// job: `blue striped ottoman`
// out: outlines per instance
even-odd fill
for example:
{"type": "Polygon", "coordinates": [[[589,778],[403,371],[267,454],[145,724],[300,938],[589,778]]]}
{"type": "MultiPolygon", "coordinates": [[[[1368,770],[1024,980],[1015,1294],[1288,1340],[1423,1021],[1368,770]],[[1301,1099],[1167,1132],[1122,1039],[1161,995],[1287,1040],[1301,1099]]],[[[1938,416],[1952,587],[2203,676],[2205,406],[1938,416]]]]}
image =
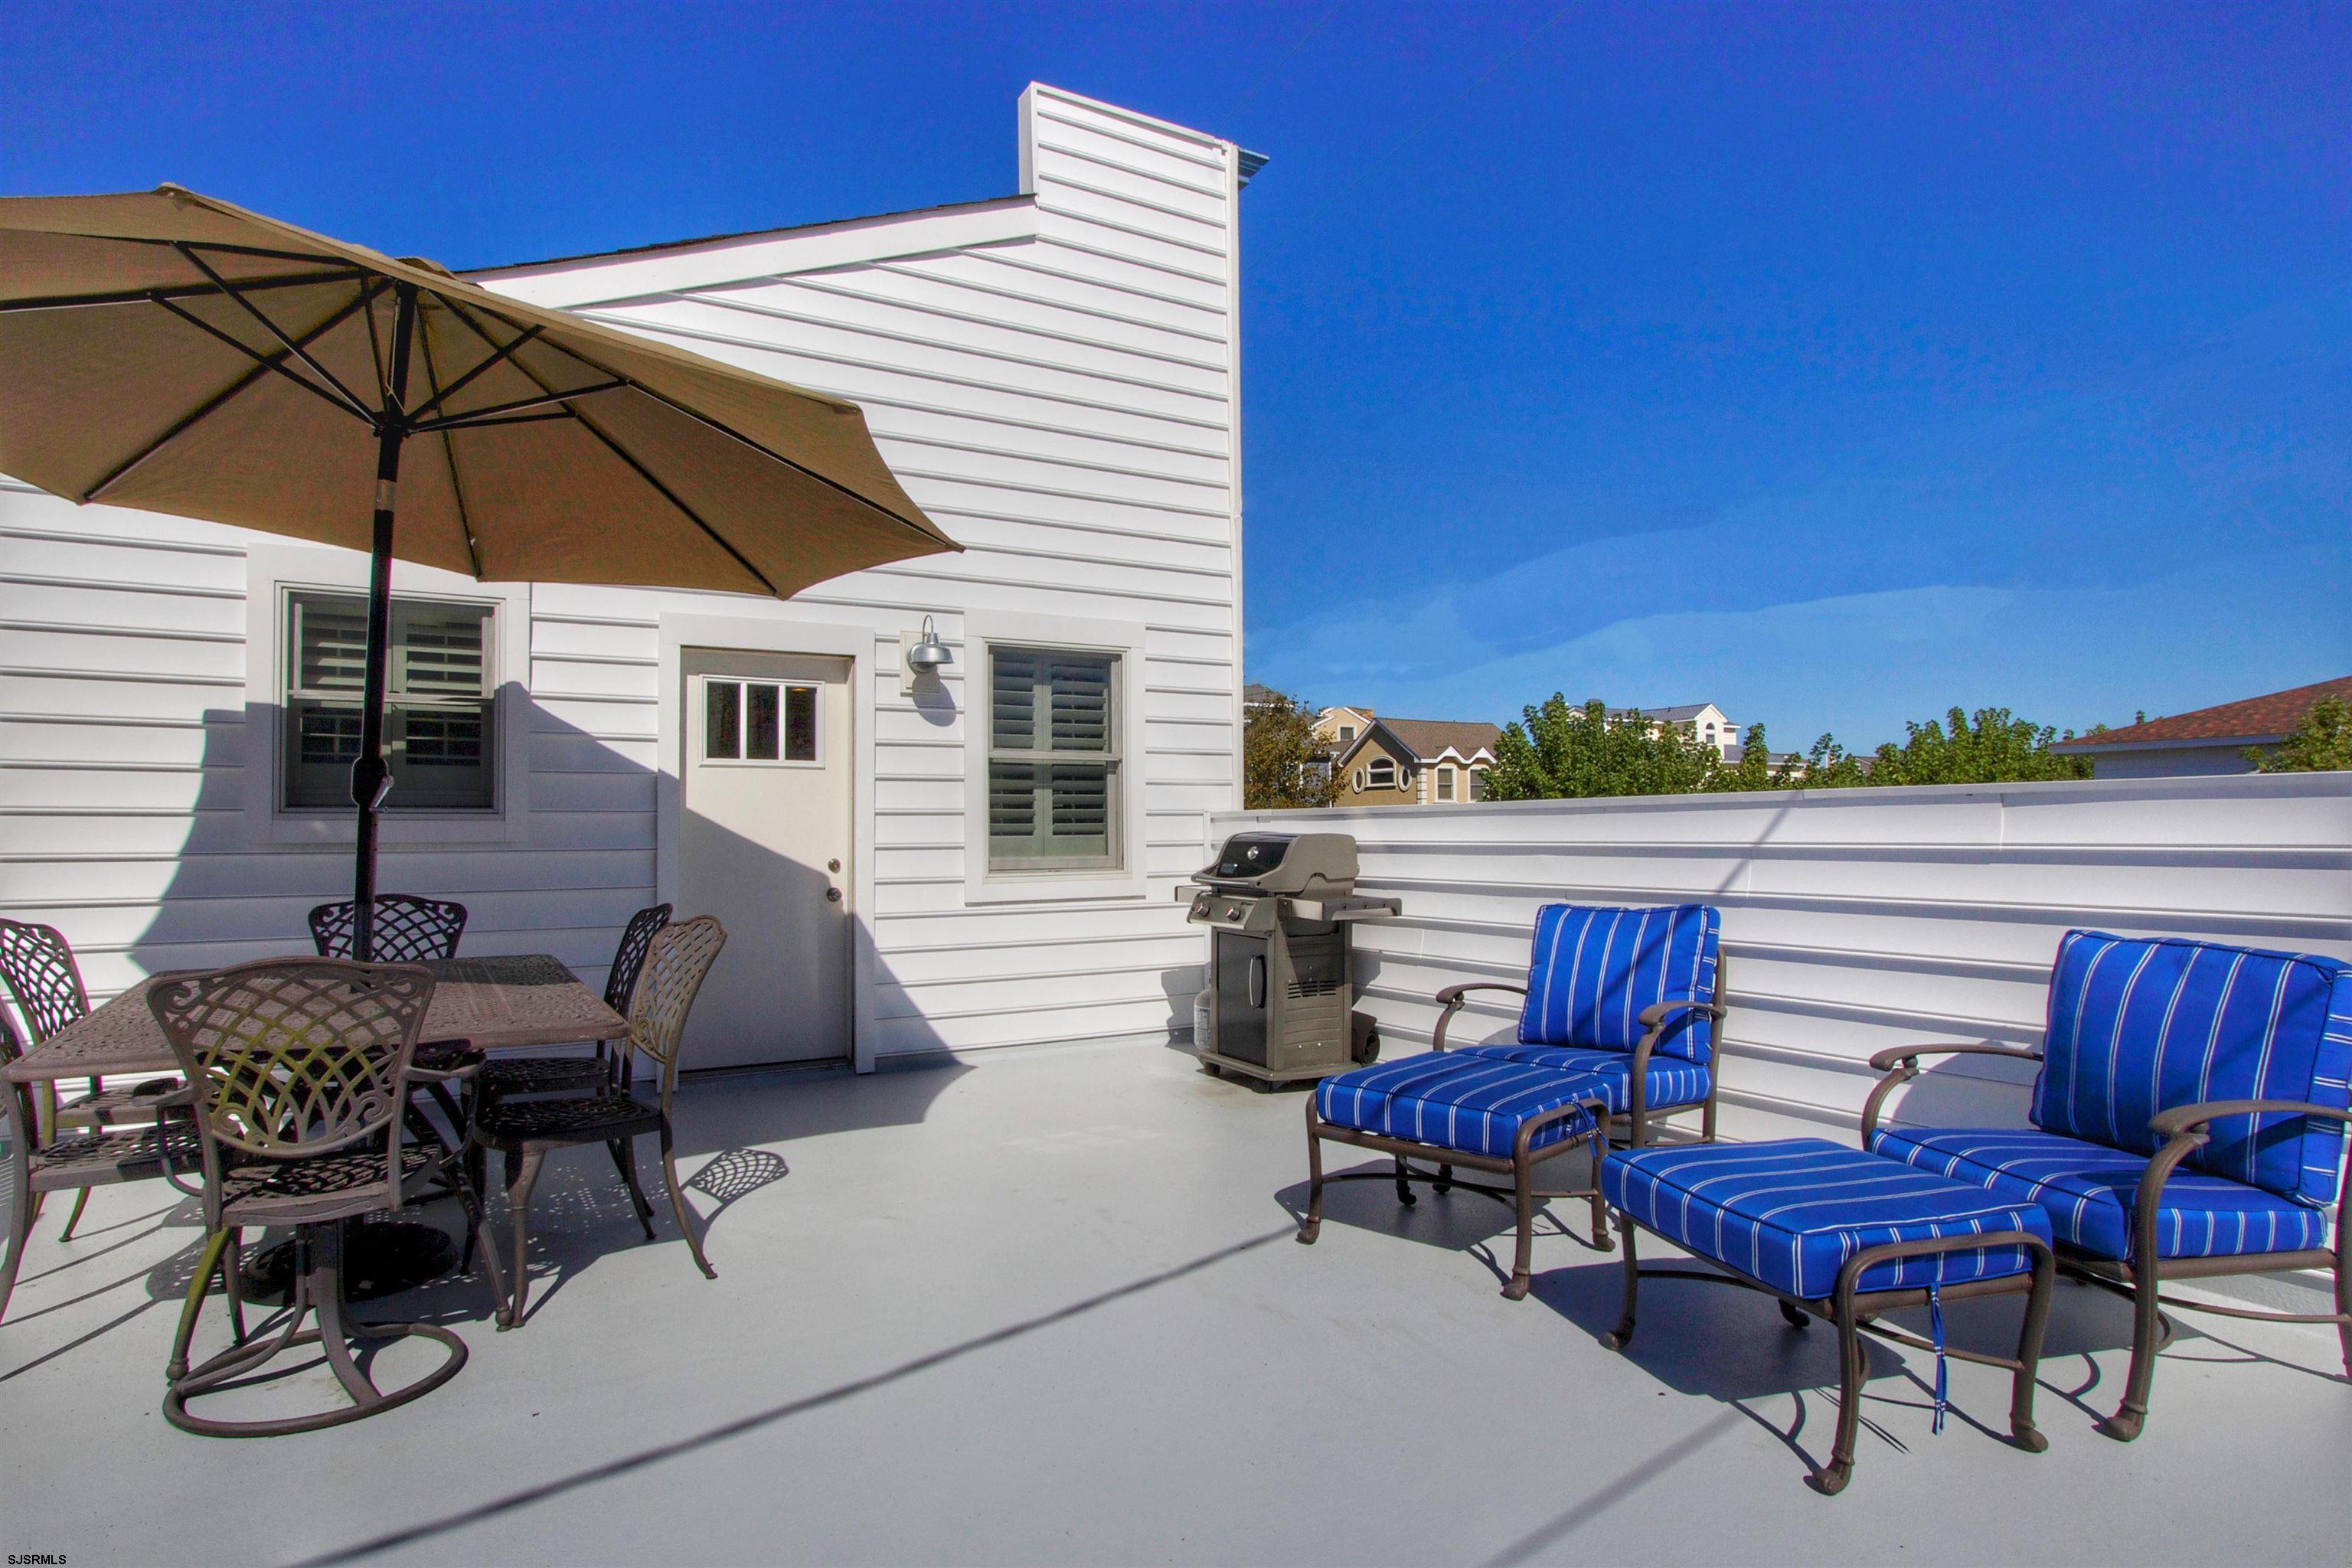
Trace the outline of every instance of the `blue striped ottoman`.
{"type": "Polygon", "coordinates": [[[2016,1445],[2037,1453],[2048,1446],[2032,1422],[2035,1375],[2054,1268],[2047,1215],[2037,1203],[2008,1201],[1909,1165],[1816,1138],[1746,1144],[1652,1147],[1609,1153],[1601,1169],[1600,1186],[1625,1243],[1622,1321],[1603,1342],[1621,1350],[1633,1334],[1640,1279],[1644,1275],[1738,1283],[1776,1296],[1790,1324],[1801,1328],[1814,1316],[1836,1324],[1841,1350],[1841,1408],[1831,1463],[1811,1478],[1819,1490],[1834,1495],[1851,1477],[1866,1364],[1860,1335],[1867,1332],[1937,1354],[1935,1428],[1942,1428],[1947,1354],[2012,1370],[2011,1432],[2016,1445]],[[1944,1342],[1941,1306],[1948,1299],[2012,1293],[2028,1297],[2014,1359],[1948,1348],[1944,1342]],[[1636,1258],[1636,1227],[1662,1237],[1723,1272],[1641,1267],[1636,1258]],[[1892,1308],[1927,1306],[1933,1337],[1924,1341],[1871,1320],[1892,1308]]]}

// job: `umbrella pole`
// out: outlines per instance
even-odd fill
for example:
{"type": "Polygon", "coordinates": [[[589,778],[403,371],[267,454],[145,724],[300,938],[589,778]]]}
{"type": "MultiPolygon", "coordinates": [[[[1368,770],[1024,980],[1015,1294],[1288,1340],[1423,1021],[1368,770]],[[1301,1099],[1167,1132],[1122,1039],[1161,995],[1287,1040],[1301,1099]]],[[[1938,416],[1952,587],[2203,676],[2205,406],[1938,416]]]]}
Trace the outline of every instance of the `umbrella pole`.
{"type": "Polygon", "coordinates": [[[352,957],[363,963],[373,960],[373,921],[377,879],[377,813],[393,782],[383,748],[391,631],[391,581],[397,480],[403,444],[408,433],[404,403],[418,297],[415,285],[396,284],[388,395],[378,422],[379,451],[373,531],[366,653],[362,700],[360,752],[352,766],[352,794],[356,810],[353,889],[352,957]]]}

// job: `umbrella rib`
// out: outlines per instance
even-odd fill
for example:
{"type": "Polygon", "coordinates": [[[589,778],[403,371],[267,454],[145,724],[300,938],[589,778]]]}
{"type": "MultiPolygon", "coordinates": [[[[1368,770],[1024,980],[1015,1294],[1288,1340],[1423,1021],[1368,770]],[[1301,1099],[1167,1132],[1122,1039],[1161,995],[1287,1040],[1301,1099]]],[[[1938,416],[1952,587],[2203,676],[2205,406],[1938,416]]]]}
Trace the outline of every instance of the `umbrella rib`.
{"type": "Polygon", "coordinates": [[[359,398],[304,348],[298,345],[272,321],[199,257],[191,245],[180,244],[174,247],[288,350],[297,355],[312,372],[365,416],[366,410],[359,398]]]}
{"type": "MultiPolygon", "coordinates": [[[[452,494],[473,573],[478,581],[482,575],[478,547],[464,493],[454,445],[447,432],[443,431],[438,443],[448,472],[452,494]]],[[[428,387],[435,395],[423,407],[431,408],[488,365],[478,366],[458,383],[446,389],[440,386],[429,334],[418,332],[418,342],[428,387]]]]}
{"type": "MultiPolygon", "coordinates": [[[[577,351],[557,342],[551,345],[576,361],[607,375],[618,377],[663,405],[851,499],[935,544],[941,542],[940,537],[846,485],[770,448],[719,422],[577,351]]],[[[511,327],[518,324],[493,310],[484,312],[511,327]]],[[[446,307],[455,308],[446,296],[438,296],[446,307]]]]}
{"type": "MultiPolygon", "coordinates": [[[[77,499],[86,505],[185,431],[254,384],[271,365],[268,361],[258,361],[211,398],[183,416],[137,452],[125,459],[77,499]]],[[[353,300],[314,327],[307,336],[313,339],[339,324],[355,311],[370,304],[382,287],[372,282],[361,289],[353,300]]]]}
{"type": "MultiPolygon", "coordinates": [[[[160,298],[205,297],[217,291],[209,284],[187,284],[98,294],[47,296],[0,303],[0,314],[31,310],[152,303],[160,298]]],[[[363,269],[349,268],[338,271],[299,275],[260,280],[244,285],[249,291],[316,286],[321,284],[355,281],[376,275],[363,269]]]]}
{"type": "Polygon", "coordinates": [[[539,337],[545,330],[543,326],[533,326],[483,360],[447,386],[440,389],[429,399],[414,411],[413,417],[421,420],[474,380],[507,359],[524,345],[539,337]]]}
{"type": "Polygon", "coordinates": [[[331,406],[373,426],[376,420],[360,405],[294,373],[285,364],[283,356],[268,356],[229,333],[185,310],[172,300],[159,299],[152,302],[249,358],[260,368],[272,371],[328,403],[331,406]]]}
{"type": "Polygon", "coordinates": [[[604,383],[536,397],[514,400],[432,420],[414,423],[410,427],[414,433],[446,429],[467,428],[478,422],[490,422],[501,416],[595,394],[626,387],[632,384],[624,379],[616,378],[604,383]]]}
{"type": "MultiPolygon", "coordinates": [[[[577,422],[675,509],[704,532],[774,597],[787,597],[772,581],[694,510],[652,473],[638,459],[584,415],[569,410],[577,422]]],[[[486,342],[495,346],[495,342],[460,305],[436,291],[436,297],[458,321],[486,342]]],[[[518,359],[512,362],[520,373],[548,392],[554,390],[535,372],[518,359]]],[[[496,318],[511,327],[516,324],[501,317],[496,318]]]]}

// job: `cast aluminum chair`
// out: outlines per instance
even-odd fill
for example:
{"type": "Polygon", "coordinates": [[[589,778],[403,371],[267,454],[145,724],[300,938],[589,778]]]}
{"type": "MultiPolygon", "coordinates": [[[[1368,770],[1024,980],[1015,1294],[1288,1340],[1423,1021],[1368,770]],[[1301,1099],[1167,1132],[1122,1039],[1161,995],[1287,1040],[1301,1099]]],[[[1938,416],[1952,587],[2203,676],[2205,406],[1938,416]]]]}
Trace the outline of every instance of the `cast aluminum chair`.
{"type": "Polygon", "coordinates": [[[656,1133],[669,1199],[694,1260],[706,1278],[716,1279],[685,1201],[674,1158],[671,1114],[683,1029],[699,986],[727,938],[718,920],[705,916],[666,927],[652,938],[631,1007],[624,1051],[644,1053],[660,1068],[659,1104],[649,1104],[625,1091],[559,1098],[508,1099],[482,1107],[473,1121],[472,1139],[481,1149],[497,1149],[517,1162],[509,1194],[514,1279],[509,1301],[499,1321],[503,1329],[524,1322],[529,1288],[525,1252],[531,1194],[546,1155],[552,1150],[605,1144],[648,1241],[655,1237],[650,1207],[637,1181],[634,1140],[656,1133]]]}
{"type": "MultiPolygon", "coordinates": [[[[611,1051],[606,1042],[599,1042],[593,1056],[503,1056],[486,1063],[473,1081],[478,1105],[486,1106],[504,1097],[558,1092],[593,1091],[629,1085],[625,1075],[631,1063],[631,1053],[611,1051]]],[[[608,1006],[625,1017],[629,1015],[639,975],[654,937],[670,922],[673,906],[663,902],[637,911],[627,923],[614,952],[603,998],[608,1006]]]]}
{"type": "Polygon", "coordinates": [[[1653,1142],[1657,1114],[1690,1107],[1701,1110],[1700,1142],[1714,1140],[1717,1100],[1716,1032],[1725,1016],[1719,912],[1708,905],[1622,908],[1552,904],[1537,913],[1527,985],[1471,982],[1442,989],[1432,1053],[1381,1063],[1322,1080],[1307,1105],[1310,1202],[1297,1239],[1310,1245],[1319,1234],[1322,1189],[1328,1180],[1393,1179],[1400,1204],[1413,1205],[1412,1183],[1426,1182],[1441,1194],[1457,1186],[1512,1202],[1517,1220],[1515,1262],[1503,1295],[1522,1300],[1530,1289],[1534,1214],[1541,1199],[1583,1197],[1591,1204],[1594,1247],[1612,1245],[1596,1171],[1588,1187],[1546,1189],[1536,1186],[1536,1167],[1577,1147],[1591,1146],[1596,1163],[1607,1142],[1640,1148],[1653,1142]],[[1472,992],[1507,991],[1524,998],[1517,1040],[1447,1048],[1446,1030],[1472,992]],[[1392,1171],[1323,1175],[1320,1144],[1328,1140],[1391,1154],[1392,1171]],[[1457,1180],[1458,1166],[1509,1176],[1508,1188],[1457,1180]]]}
{"type": "MultiPolygon", "coordinates": [[[[372,962],[382,963],[414,963],[455,957],[468,915],[464,904],[404,894],[378,894],[374,901],[372,962]]],[[[316,905],[307,917],[315,948],[320,957],[351,959],[354,944],[355,905],[350,900],[316,905]]]]}
{"type": "MultiPolygon", "coordinates": [[[[38,1097],[41,1085],[9,1084],[7,1111],[13,1201],[5,1262],[0,1260],[0,1320],[5,1318],[26,1245],[48,1192],[76,1190],[75,1219],[91,1187],[195,1171],[200,1162],[197,1132],[184,1117],[160,1117],[145,1124],[44,1131],[38,1097]]],[[[0,1068],[14,1062],[21,1053],[20,1041],[4,1012],[0,1014],[0,1068]]],[[[178,1092],[183,1086],[159,1082],[159,1088],[178,1092]]]]}
{"type": "MultiPolygon", "coordinates": [[[[60,931],[47,925],[0,918],[0,975],[25,1024],[34,1047],[90,1012],[84,983],[72,947],[60,931]]],[[[34,1122],[45,1137],[68,1130],[156,1123],[164,1118],[163,1100],[181,1086],[176,1081],[159,1079],[109,1089],[100,1077],[91,1077],[87,1092],[72,1099],[58,1097],[50,1103],[47,1116],[34,1122]]],[[[82,1185],[58,1238],[69,1240],[87,1204],[89,1188],[82,1185]]]]}
{"type": "MultiPolygon", "coordinates": [[[[398,1209],[415,1184],[438,1180],[459,1195],[471,1230],[484,1223],[478,1198],[438,1147],[401,1139],[412,1060],[435,984],[423,968],[323,960],[269,961],[162,980],[149,993],[149,1005],[180,1060],[194,1099],[205,1179],[205,1242],[181,1314],[169,1364],[164,1415],[182,1429],[215,1436],[276,1436],[343,1424],[404,1404],[444,1384],[465,1363],[467,1348],[455,1333],[435,1325],[361,1323],[344,1317],[340,1270],[344,1222],[398,1209]],[[234,1422],[192,1412],[190,1400],[253,1380],[260,1368],[290,1346],[316,1343],[350,1404],[303,1415],[234,1422]],[[294,1291],[278,1324],[248,1337],[236,1292],[241,1233],[255,1227],[292,1227],[297,1249],[294,1291]],[[380,1390],[352,1355],[351,1340],[431,1339],[448,1352],[429,1373],[390,1393],[380,1390]],[[188,1358],[203,1300],[217,1273],[229,1292],[234,1339],[227,1348],[193,1368],[188,1358]]],[[[484,1247],[494,1300],[503,1296],[495,1253],[484,1247]]]]}
{"type": "Polygon", "coordinates": [[[2120,1406],[2100,1429],[2121,1441],[2137,1436],[2146,1420],[2155,1361],[2171,1333],[2162,1306],[2269,1321],[2336,1324],[2348,1377],[2352,1375],[2352,1269],[2347,1268],[2346,1132],[2352,1121],[2352,967],[2337,960],[2174,939],[2143,940],[2074,930],[2062,938],[2051,980],[2042,1050],[1979,1044],[1910,1046],[1877,1053],[1871,1065],[1886,1075],[1867,1100],[1861,1126],[1864,1148],[2002,1195],[2037,1201],[2050,1215],[2063,1270],[2132,1299],[2136,1317],[2131,1364],[2120,1406]],[[2027,1128],[1942,1129],[1881,1125],[1887,1097],[1930,1055],[2011,1058],[2039,1063],[2027,1128]],[[2162,1281],[2308,1268],[2333,1272],[2334,1313],[2284,1313],[2180,1300],[2159,1294],[2162,1281]]]}

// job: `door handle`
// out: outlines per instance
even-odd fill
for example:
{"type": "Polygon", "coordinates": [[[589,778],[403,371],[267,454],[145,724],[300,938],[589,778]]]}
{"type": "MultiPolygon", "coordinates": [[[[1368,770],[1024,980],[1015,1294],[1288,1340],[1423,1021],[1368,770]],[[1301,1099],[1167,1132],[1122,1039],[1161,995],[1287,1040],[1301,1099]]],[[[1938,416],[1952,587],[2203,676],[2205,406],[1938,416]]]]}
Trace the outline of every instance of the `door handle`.
{"type": "Polygon", "coordinates": [[[1260,1008],[1265,1006],[1266,994],[1266,959],[1263,956],[1255,956],[1250,959],[1247,975],[1248,999],[1250,1007],[1260,1008]]]}
{"type": "Polygon", "coordinates": [[[837,887],[828,887],[825,896],[828,902],[836,903],[840,902],[843,897],[842,890],[837,887]]]}

